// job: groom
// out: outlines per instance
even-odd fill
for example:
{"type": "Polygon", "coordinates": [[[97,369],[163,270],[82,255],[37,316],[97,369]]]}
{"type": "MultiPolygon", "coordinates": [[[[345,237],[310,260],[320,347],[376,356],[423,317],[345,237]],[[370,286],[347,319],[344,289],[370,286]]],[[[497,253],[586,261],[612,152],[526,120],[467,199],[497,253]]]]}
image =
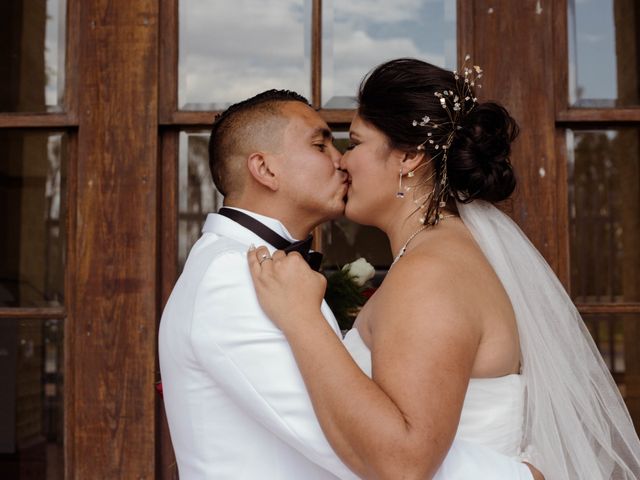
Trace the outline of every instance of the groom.
{"type": "MultiPolygon", "coordinates": [[[[343,213],[347,176],[339,168],[340,153],[335,149],[330,129],[303,97],[288,91],[271,90],[229,107],[214,123],[209,148],[211,173],[217,188],[225,197],[225,208],[207,217],[201,238],[195,244],[165,308],[160,325],[159,353],[166,411],[181,479],[235,479],[316,480],[357,478],[333,452],[319,426],[302,379],[285,338],[259,308],[245,256],[250,245],[270,245],[270,249],[298,250],[311,264],[318,263],[317,253],[309,252],[312,228],[343,213]]],[[[527,466],[479,447],[455,441],[436,479],[464,479],[458,472],[458,465],[474,466],[476,479],[511,478],[527,466]]],[[[322,305],[323,314],[339,336],[338,324],[326,304],[322,305]]]]}

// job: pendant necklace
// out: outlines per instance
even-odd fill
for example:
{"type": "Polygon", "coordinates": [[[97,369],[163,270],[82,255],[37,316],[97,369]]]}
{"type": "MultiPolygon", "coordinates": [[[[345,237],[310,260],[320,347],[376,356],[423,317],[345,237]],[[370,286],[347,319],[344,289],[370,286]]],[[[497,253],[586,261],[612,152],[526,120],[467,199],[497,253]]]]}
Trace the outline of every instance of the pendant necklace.
{"type": "MultiPolygon", "coordinates": [[[[406,250],[411,241],[421,232],[431,225],[423,225],[417,230],[412,234],[409,237],[397,254],[394,258],[389,268],[390,269],[406,252],[406,250]]],[[[443,216],[440,220],[457,216],[458,215],[452,214],[451,215],[443,216]]]]}

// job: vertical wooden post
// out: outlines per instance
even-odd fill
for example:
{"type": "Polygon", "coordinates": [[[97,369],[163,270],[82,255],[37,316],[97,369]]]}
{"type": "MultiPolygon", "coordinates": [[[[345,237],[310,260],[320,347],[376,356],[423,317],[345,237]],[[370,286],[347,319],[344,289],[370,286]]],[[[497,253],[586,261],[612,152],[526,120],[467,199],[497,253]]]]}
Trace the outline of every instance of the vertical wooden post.
{"type": "Polygon", "coordinates": [[[312,15],[311,22],[312,26],[311,51],[311,102],[314,108],[318,109],[322,108],[322,90],[321,86],[322,82],[322,0],[312,0],[312,15]]]}
{"type": "Polygon", "coordinates": [[[75,273],[73,297],[77,300],[69,307],[69,334],[74,337],[69,354],[73,370],[67,380],[69,393],[74,400],[68,411],[68,477],[80,479],[150,479],[155,477],[155,394],[153,386],[156,344],[158,273],[157,263],[158,49],[158,0],[78,0],[79,28],[78,85],[78,113],[77,204],[72,241],[76,254],[73,264],[67,267],[75,273]]]}
{"type": "MultiPolygon", "coordinates": [[[[161,280],[159,285],[162,309],[166,304],[180,272],[177,259],[178,250],[178,166],[179,132],[173,131],[163,134],[161,144],[161,156],[162,160],[161,177],[159,188],[162,198],[162,206],[160,218],[161,244],[160,248],[161,260],[161,280]]],[[[176,459],[173,449],[163,400],[159,401],[158,408],[156,450],[158,458],[156,479],[161,480],[178,480],[178,475],[176,459]]],[[[159,364],[156,364],[156,370],[159,379],[159,364]]]]}
{"type": "MultiPolygon", "coordinates": [[[[631,128],[618,130],[616,161],[620,179],[619,192],[623,200],[618,213],[624,227],[622,234],[624,261],[617,267],[622,269],[623,296],[625,301],[640,301],[640,274],[636,268],[640,263],[640,252],[638,248],[640,241],[640,200],[638,182],[640,175],[640,165],[638,161],[629,161],[628,152],[640,152],[640,136],[637,128],[631,128]]],[[[638,75],[630,72],[637,72],[640,65],[640,36],[637,31],[640,14],[640,6],[632,0],[615,0],[613,4],[616,40],[617,75],[618,100],[624,104],[633,104],[638,98],[638,75]]],[[[624,318],[624,335],[626,404],[635,423],[636,430],[640,432],[640,347],[640,315],[631,315],[624,318]]]]}
{"type": "Polygon", "coordinates": [[[481,66],[485,72],[482,81],[483,88],[477,93],[482,101],[494,99],[503,104],[517,120],[521,128],[521,134],[513,149],[512,159],[519,181],[513,204],[513,216],[558,274],[562,263],[559,257],[564,249],[559,242],[558,232],[565,227],[566,219],[558,214],[559,209],[557,188],[567,188],[559,183],[557,168],[565,168],[556,157],[555,143],[554,64],[553,26],[554,22],[554,2],[530,0],[514,2],[510,0],[475,0],[473,8],[473,62],[481,66]]]}

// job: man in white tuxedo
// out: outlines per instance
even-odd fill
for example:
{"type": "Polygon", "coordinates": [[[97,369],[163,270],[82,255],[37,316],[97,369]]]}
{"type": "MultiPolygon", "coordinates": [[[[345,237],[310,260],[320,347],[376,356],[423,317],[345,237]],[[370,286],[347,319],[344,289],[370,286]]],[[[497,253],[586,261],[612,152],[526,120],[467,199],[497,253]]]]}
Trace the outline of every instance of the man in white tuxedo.
{"type": "MultiPolygon", "coordinates": [[[[299,95],[286,91],[268,91],[228,108],[214,123],[210,143],[210,166],[216,186],[225,197],[225,209],[207,216],[202,236],[194,245],[163,313],[159,336],[159,353],[166,411],[181,479],[316,480],[357,478],[332,451],[315,417],[310,399],[285,337],[259,308],[245,256],[251,244],[299,251],[312,263],[318,259],[307,252],[312,228],[343,213],[346,188],[346,174],[339,169],[340,156],[326,122],[299,95]]],[[[484,448],[455,441],[436,478],[455,480],[466,478],[498,479],[529,478],[527,466],[484,448]]],[[[339,330],[331,312],[325,303],[321,309],[338,336],[339,330]]]]}

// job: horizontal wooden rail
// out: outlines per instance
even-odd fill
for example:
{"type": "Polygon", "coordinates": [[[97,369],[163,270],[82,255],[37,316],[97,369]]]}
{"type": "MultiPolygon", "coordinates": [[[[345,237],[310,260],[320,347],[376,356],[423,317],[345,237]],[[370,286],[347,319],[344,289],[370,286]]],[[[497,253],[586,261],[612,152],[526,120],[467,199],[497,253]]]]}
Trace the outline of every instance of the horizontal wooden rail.
{"type": "Polygon", "coordinates": [[[78,124],[77,116],[67,113],[0,113],[0,128],[61,128],[76,127],[78,124]]]}
{"type": "Polygon", "coordinates": [[[556,119],[557,123],[572,123],[597,124],[607,123],[611,124],[636,122],[640,122],[640,108],[614,108],[610,109],[592,108],[572,108],[558,113],[556,119]]]}
{"type": "Polygon", "coordinates": [[[613,303],[591,304],[582,304],[580,303],[576,305],[581,314],[640,314],[640,303],[613,303]]]}
{"type": "MultiPolygon", "coordinates": [[[[222,113],[219,111],[189,111],[183,110],[173,112],[160,118],[160,125],[167,127],[173,126],[180,127],[196,127],[209,128],[213,122],[217,114],[222,113]]],[[[353,109],[320,109],[318,111],[325,121],[330,124],[348,125],[351,121],[355,112],[353,109]]]]}
{"type": "Polygon", "coordinates": [[[319,112],[326,122],[330,124],[342,124],[346,125],[350,124],[352,120],[355,113],[355,109],[320,109],[319,112]]]}
{"type": "Polygon", "coordinates": [[[0,319],[30,319],[39,318],[43,319],[52,318],[63,318],[67,315],[65,307],[49,307],[27,308],[18,307],[14,308],[6,307],[0,307],[0,319]]]}
{"type": "Polygon", "coordinates": [[[161,126],[185,126],[209,128],[219,111],[175,111],[165,116],[161,117],[159,122],[161,126]]]}

